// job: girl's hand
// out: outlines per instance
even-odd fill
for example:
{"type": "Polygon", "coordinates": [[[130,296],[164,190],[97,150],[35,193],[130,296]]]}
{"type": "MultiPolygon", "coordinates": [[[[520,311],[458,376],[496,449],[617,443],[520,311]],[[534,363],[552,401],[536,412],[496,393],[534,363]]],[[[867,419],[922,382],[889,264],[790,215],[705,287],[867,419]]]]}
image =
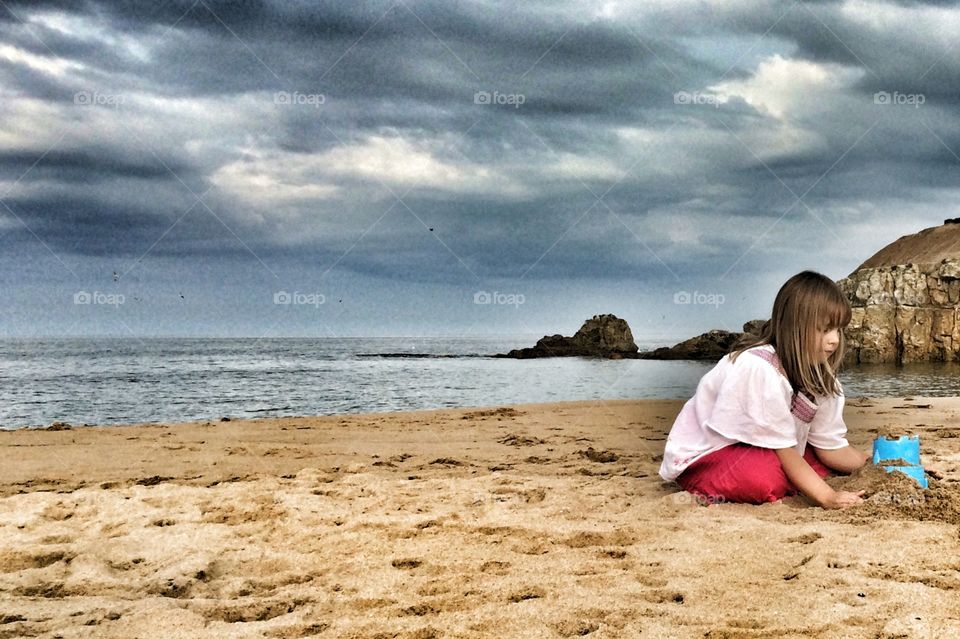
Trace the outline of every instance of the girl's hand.
{"type": "Polygon", "coordinates": [[[856,492],[840,491],[833,491],[821,504],[822,508],[833,509],[842,509],[859,504],[863,501],[864,489],[856,492]]]}

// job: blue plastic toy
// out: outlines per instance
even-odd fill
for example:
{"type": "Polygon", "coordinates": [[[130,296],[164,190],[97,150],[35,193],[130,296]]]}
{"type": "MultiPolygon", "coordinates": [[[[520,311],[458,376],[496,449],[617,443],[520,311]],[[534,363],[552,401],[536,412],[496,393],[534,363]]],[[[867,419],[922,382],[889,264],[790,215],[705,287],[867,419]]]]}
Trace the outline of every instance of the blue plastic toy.
{"type": "Polygon", "coordinates": [[[884,469],[888,472],[899,471],[915,479],[921,487],[928,488],[928,482],[925,471],[920,462],[920,443],[917,435],[909,436],[904,435],[897,439],[893,440],[881,437],[874,440],[873,451],[873,464],[882,464],[886,461],[901,459],[909,465],[884,465],[884,469]]]}

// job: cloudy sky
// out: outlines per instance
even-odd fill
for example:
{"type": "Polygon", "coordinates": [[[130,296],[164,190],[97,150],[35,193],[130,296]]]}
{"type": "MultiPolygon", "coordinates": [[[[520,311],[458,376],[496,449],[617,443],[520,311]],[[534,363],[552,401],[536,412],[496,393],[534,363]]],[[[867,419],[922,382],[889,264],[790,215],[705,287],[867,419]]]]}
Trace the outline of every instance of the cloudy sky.
{"type": "Polygon", "coordinates": [[[944,3],[600,1],[551,2],[174,0],[161,2],[0,0],[0,273],[3,335],[403,335],[573,332],[590,315],[609,311],[627,319],[639,340],[675,337],[739,325],[767,312],[784,279],[808,267],[841,279],[877,250],[900,236],[956,218],[960,149],[960,10],[944,3]]]}

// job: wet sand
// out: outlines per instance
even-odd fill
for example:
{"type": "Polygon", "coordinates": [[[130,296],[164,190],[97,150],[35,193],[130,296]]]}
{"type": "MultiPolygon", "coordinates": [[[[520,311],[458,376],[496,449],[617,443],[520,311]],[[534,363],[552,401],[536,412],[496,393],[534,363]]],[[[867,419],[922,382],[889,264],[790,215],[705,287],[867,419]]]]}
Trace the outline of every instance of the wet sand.
{"type": "Polygon", "coordinates": [[[484,409],[0,432],[0,637],[320,637],[324,638],[539,637],[872,637],[960,637],[960,538],[952,502],[960,488],[960,398],[850,399],[846,413],[851,442],[867,451],[875,433],[901,428],[921,434],[923,462],[946,472],[933,505],[903,475],[877,485],[860,511],[825,511],[798,497],[762,506],[699,503],[657,475],[663,442],[682,401],[573,402],[484,409]]]}

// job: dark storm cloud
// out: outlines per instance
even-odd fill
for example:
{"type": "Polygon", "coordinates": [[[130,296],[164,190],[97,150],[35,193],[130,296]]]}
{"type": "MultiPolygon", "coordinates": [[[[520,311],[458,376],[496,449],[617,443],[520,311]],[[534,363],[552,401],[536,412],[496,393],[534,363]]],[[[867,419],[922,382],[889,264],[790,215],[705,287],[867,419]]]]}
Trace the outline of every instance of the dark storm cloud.
{"type": "Polygon", "coordinates": [[[8,234],[29,243],[31,234],[39,236],[43,241],[72,253],[84,255],[127,255],[135,251],[138,244],[145,247],[163,231],[163,221],[155,214],[138,207],[107,204],[94,198],[65,196],[63,197],[41,195],[28,199],[9,198],[4,202],[19,219],[29,220],[29,229],[16,225],[8,234]]]}
{"type": "MultiPolygon", "coordinates": [[[[640,39],[633,30],[597,24],[575,14],[562,21],[531,13],[516,21],[503,21],[492,7],[483,11],[449,3],[424,3],[411,10],[401,3],[382,3],[373,9],[326,2],[300,14],[264,3],[204,2],[165,3],[157,7],[140,3],[87,4],[88,11],[110,29],[132,37],[156,37],[162,63],[146,65],[119,57],[116,45],[79,42],[53,29],[13,29],[9,24],[7,38],[37,55],[55,54],[70,59],[88,59],[106,72],[126,70],[150,82],[153,88],[196,95],[266,90],[325,88],[340,100],[408,99],[453,107],[469,104],[475,89],[523,91],[527,98],[526,114],[570,115],[624,113],[655,104],[669,103],[674,89],[667,72],[704,78],[718,70],[704,61],[692,59],[679,47],[646,33],[640,39]],[[429,71],[442,69],[451,76],[446,83],[429,71]],[[659,68],[660,60],[670,60],[670,67],[659,68]],[[361,44],[342,56],[362,36],[361,44]]],[[[16,6],[17,16],[28,9],[16,6]]]]}
{"type": "MultiPolygon", "coordinates": [[[[960,88],[960,61],[955,54],[955,46],[947,40],[949,31],[930,16],[915,24],[909,22],[911,8],[920,11],[930,8],[957,8],[956,2],[900,2],[895,5],[903,21],[896,19],[886,28],[872,28],[844,13],[842,1],[811,4],[770,4],[757,11],[743,9],[724,15],[723,24],[734,31],[782,38],[798,46],[797,56],[820,62],[832,62],[863,69],[865,73],[859,88],[868,95],[880,90],[925,93],[929,100],[942,101],[946,106],[956,109],[960,88]]],[[[862,11],[871,13],[885,9],[863,7],[862,11]]]]}
{"type": "MultiPolygon", "coordinates": [[[[0,72],[4,87],[0,126],[0,179],[16,194],[0,195],[32,230],[57,250],[92,255],[138,255],[162,236],[151,255],[254,254],[272,265],[287,259],[321,269],[331,266],[385,278],[455,281],[484,277],[667,277],[698,271],[722,271],[753,243],[751,237],[794,206],[802,217],[810,205],[842,234],[843,215],[830,213],[906,195],[924,197],[953,186],[960,136],[957,107],[960,65],[924,17],[917,31],[873,26],[834,3],[695,5],[636,5],[564,3],[304,3],[185,0],[178,2],[8,2],[0,17],[0,72]],[[924,93],[924,109],[873,104],[876,91],[924,93]],[[731,92],[720,105],[677,105],[677,91],[710,93],[715,84],[731,92]],[[475,103],[477,92],[523,97],[523,105],[475,103]],[[757,221],[757,230],[710,226],[710,217],[757,221]],[[323,97],[323,105],[277,103],[277,94],[323,97]],[[118,105],[77,104],[77,95],[117,98],[118,105]],[[783,61],[751,52],[754,43],[778,49],[783,61]]],[[[902,2],[890,11],[924,11],[927,7],[902,2]]]]}
{"type": "MultiPolygon", "coordinates": [[[[43,152],[25,150],[5,152],[0,152],[0,176],[4,175],[16,179],[21,173],[24,167],[32,167],[30,180],[59,180],[67,182],[81,181],[88,182],[117,177],[172,180],[171,167],[156,159],[144,157],[135,157],[125,158],[106,149],[89,148],[80,150],[63,150],[55,149],[43,152]]],[[[186,173],[185,167],[173,164],[177,173],[186,173]]]]}

